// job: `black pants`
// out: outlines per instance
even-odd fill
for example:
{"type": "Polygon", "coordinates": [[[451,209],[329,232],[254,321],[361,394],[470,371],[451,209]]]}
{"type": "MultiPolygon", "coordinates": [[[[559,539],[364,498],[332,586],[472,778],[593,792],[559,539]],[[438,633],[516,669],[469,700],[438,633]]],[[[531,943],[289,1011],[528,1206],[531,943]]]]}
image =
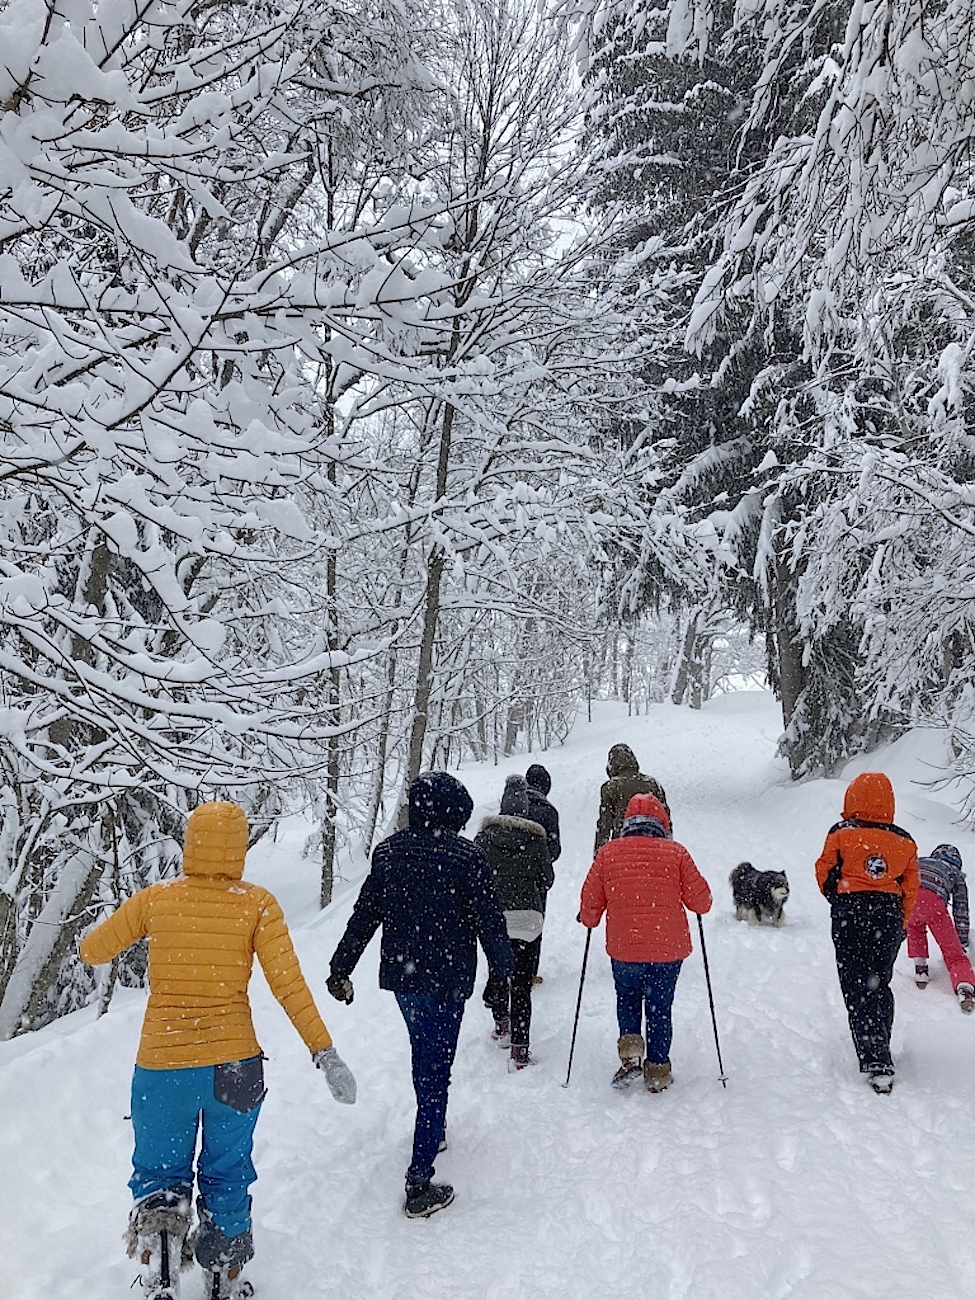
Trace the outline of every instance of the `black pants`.
{"type": "Polygon", "coordinates": [[[497,983],[489,978],[484,994],[484,1000],[490,1006],[496,1020],[510,1019],[510,1038],[512,1046],[527,1046],[530,1040],[531,1004],[533,980],[538,968],[541,941],[540,937],[530,942],[514,939],[510,940],[514,956],[515,970],[510,982],[497,983]]]}
{"type": "Polygon", "coordinates": [[[902,903],[899,896],[883,893],[860,892],[836,897],[832,902],[832,933],[840,985],[846,1006],[853,1040],[862,1072],[893,1072],[890,1043],[894,1014],[894,998],[889,986],[897,953],[903,937],[902,903]]]}

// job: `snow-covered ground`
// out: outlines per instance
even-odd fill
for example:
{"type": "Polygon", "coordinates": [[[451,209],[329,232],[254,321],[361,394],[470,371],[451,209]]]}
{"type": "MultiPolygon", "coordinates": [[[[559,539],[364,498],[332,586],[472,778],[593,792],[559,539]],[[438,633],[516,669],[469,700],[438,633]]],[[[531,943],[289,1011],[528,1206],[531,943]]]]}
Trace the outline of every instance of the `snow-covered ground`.
{"type": "MultiPolygon", "coordinates": [[[[535,1068],[509,1076],[477,997],[468,1006],[451,1092],[448,1152],[439,1158],[438,1175],[456,1186],[455,1205],[428,1221],[408,1222],[400,1211],[413,1115],[407,1037],[391,995],[377,990],[377,943],[355,972],[355,1004],[340,1007],[323,992],[327,964],[355,897],[357,881],[345,883],[327,913],[317,912],[315,867],[298,858],[305,828],[295,823],[253,855],[248,874],[276,891],[285,905],[304,967],[340,1050],[358,1076],[359,1104],[340,1108],[258,975],[252,994],[270,1089],[258,1128],[254,1201],[257,1256],[249,1271],[263,1300],[505,1300],[639,1296],[643,1300],[853,1300],[965,1300],[975,1294],[975,1251],[968,1217],[975,1155],[972,1103],[975,1021],[960,1014],[939,958],[928,990],[916,990],[903,949],[895,972],[897,1086],[891,1097],[875,1097],[858,1076],[832,961],[827,907],[816,891],[812,865],[841,804],[844,779],[792,785],[774,752],[780,717],[770,696],[758,692],[721,697],[697,713],[665,706],[633,720],[613,704],[578,725],[564,748],[538,756],[551,769],[565,847],[549,909],[533,1022],[535,1068]],[[674,1088],[659,1096],[611,1091],[616,1037],[612,983],[600,933],[594,938],[571,1085],[562,1089],[585,934],[574,920],[590,852],[606,749],[622,739],[669,791],[676,831],[713,885],[717,906],[705,923],[728,1086],[720,1087],[700,953],[686,961],[675,1000],[674,1088]],[[727,873],[742,858],[787,871],[793,891],[782,930],[735,923],[727,873]]],[[[123,990],[101,1021],[90,1009],[0,1047],[0,1296],[14,1300],[125,1300],[135,1271],[119,1240],[128,1210],[128,1087],[143,1005],[143,995],[123,990]]],[[[894,779],[899,819],[925,850],[950,839],[975,867],[975,838],[960,831],[950,806],[921,783],[932,779],[937,738],[915,734],[846,772],[881,766],[894,779]]],[[[506,775],[531,761],[462,770],[482,816],[498,798],[506,775]]],[[[198,1274],[184,1279],[183,1300],[203,1300],[198,1274]]]]}

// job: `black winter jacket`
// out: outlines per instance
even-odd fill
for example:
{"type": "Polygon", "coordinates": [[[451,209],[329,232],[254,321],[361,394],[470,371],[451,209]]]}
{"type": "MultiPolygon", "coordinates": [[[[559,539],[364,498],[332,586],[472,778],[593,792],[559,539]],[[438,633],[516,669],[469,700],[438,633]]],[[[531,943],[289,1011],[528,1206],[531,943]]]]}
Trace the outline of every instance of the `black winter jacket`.
{"type": "Polygon", "coordinates": [[[448,790],[446,773],[426,774],[446,779],[431,792],[428,779],[424,808],[414,807],[411,790],[410,827],[381,842],[373,853],[371,870],[364,882],[344,934],[331,960],[331,974],[349,978],[376,930],[382,925],[379,986],[397,992],[467,1000],[474,988],[478,939],[485,952],[491,974],[502,981],[513,973],[513,959],[505,922],[484,852],[448,826],[452,818],[444,816],[445,825],[438,825],[437,799],[448,790]]]}
{"type": "Polygon", "coordinates": [[[543,793],[529,785],[527,790],[529,817],[542,826],[546,833],[548,844],[550,859],[553,864],[558,860],[561,852],[559,817],[558,811],[543,793]]]}
{"type": "Polygon", "coordinates": [[[538,822],[519,817],[501,815],[485,818],[474,842],[484,850],[492,869],[496,889],[504,911],[535,911],[544,913],[546,894],[553,884],[554,878],[545,830],[538,822]]]}

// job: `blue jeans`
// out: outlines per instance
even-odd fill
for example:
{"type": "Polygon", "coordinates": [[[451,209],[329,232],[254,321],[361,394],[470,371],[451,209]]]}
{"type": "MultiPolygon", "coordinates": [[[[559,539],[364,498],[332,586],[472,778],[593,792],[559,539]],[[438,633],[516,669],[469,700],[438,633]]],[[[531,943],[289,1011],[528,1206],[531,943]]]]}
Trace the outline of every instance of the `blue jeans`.
{"type": "Polygon", "coordinates": [[[251,1158],[254,1131],[263,1098],[263,1077],[260,1057],[227,1065],[155,1070],[135,1066],[131,1095],[131,1113],[134,1131],[133,1174],[128,1184],[136,1200],[179,1184],[192,1188],[194,1177],[193,1163],[198,1130],[202,1118],[202,1142],[198,1163],[198,1188],[218,1230],[232,1238],[251,1229],[249,1185],[258,1177],[251,1158]]]}
{"type": "Polygon", "coordinates": [[[682,961],[659,963],[637,963],[620,961],[613,959],[611,963],[616,987],[619,1036],[641,1035],[644,1006],[646,1011],[646,1030],[647,1060],[658,1065],[668,1062],[672,1036],[671,1008],[682,961]]]}
{"type": "Polygon", "coordinates": [[[395,993],[396,999],[407,1026],[411,1042],[413,1082],[417,1100],[417,1111],[411,1164],[405,1177],[408,1185],[426,1184],[433,1177],[436,1152],[444,1135],[449,1081],[465,1006],[464,1000],[415,994],[395,993]]]}

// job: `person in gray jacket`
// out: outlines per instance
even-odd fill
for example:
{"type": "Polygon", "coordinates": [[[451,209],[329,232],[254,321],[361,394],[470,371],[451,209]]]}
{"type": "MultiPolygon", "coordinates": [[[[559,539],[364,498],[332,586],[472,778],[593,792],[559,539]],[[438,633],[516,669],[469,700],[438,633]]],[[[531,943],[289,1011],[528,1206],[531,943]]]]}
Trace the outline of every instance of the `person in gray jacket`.
{"type": "Polygon", "coordinates": [[[555,880],[545,828],[529,818],[527,786],[524,777],[512,776],[507,779],[498,816],[485,818],[474,841],[488,857],[514,955],[514,974],[509,983],[489,978],[484,997],[495,1018],[494,1039],[502,1046],[510,1046],[511,1068],[520,1069],[532,1062],[529,1050],[533,977],[537,972],[546,894],[555,880]]]}

